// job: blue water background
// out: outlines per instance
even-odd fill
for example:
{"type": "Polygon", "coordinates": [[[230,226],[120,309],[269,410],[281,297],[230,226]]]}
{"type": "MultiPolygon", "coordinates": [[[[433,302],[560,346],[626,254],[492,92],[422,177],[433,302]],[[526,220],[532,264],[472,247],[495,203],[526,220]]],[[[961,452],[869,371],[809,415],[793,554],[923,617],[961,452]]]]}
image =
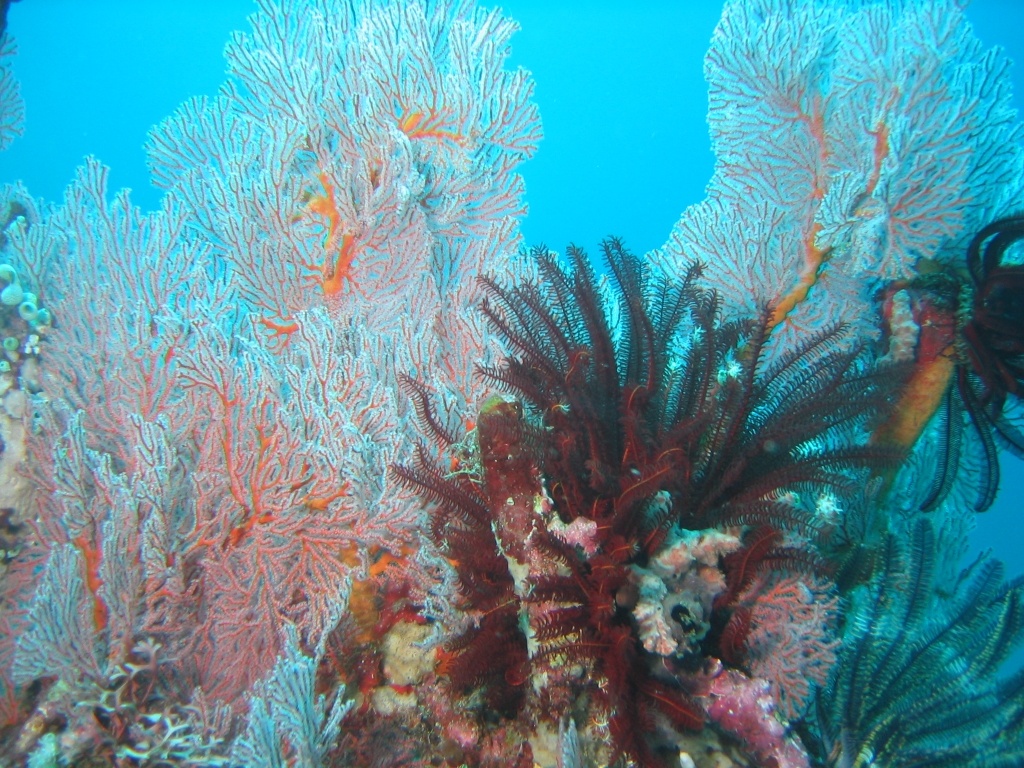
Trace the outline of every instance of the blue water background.
{"type": "MultiPolygon", "coordinates": [[[[685,207],[702,199],[713,164],[705,119],[707,100],[702,61],[722,4],[708,0],[608,1],[508,0],[500,6],[523,26],[513,41],[512,62],[533,71],[546,136],[536,157],[523,166],[530,212],[523,228],[527,241],[562,249],[569,241],[592,248],[607,234],[620,235],[638,253],[661,245],[685,207]]],[[[57,201],[84,156],[91,153],[111,167],[111,187],[131,187],[134,201],[145,209],[156,207],[160,195],[149,183],[143,148],[147,130],[191,95],[214,94],[224,78],[223,48],[232,30],[249,30],[245,17],[255,9],[252,0],[24,0],[11,6],[8,24],[20,47],[14,66],[27,104],[26,135],[0,156],[0,181],[24,180],[32,194],[57,201]]],[[[1024,463],[1005,456],[1002,490],[994,508],[980,517],[972,539],[976,548],[992,548],[1014,574],[1024,572],[1024,463]]],[[[967,11],[977,34],[986,45],[1000,44],[1018,64],[1012,71],[1017,109],[1024,111],[1024,0],[976,0],[967,11]]]]}

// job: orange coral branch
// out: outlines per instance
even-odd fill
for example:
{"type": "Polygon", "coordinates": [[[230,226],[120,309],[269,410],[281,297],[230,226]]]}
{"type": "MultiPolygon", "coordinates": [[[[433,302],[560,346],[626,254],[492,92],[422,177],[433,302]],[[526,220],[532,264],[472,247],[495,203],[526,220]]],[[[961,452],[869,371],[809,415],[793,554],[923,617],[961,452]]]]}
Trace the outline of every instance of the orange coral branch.
{"type": "Polygon", "coordinates": [[[874,136],[875,140],[875,144],[873,152],[873,167],[872,174],[867,184],[866,193],[869,196],[873,194],[880,178],[882,162],[889,153],[889,141],[890,129],[886,123],[880,122],[875,131],[869,131],[869,134],[874,136]]]}
{"type": "Polygon", "coordinates": [[[270,318],[259,318],[258,322],[267,328],[271,334],[271,339],[275,340],[281,337],[285,344],[290,339],[290,335],[299,329],[298,323],[292,319],[282,318],[280,322],[270,318]]]}
{"type": "Polygon", "coordinates": [[[105,603],[99,595],[99,590],[104,584],[99,574],[102,554],[99,546],[91,544],[85,532],[74,539],[74,543],[81,552],[85,562],[85,577],[86,585],[93,597],[93,617],[94,627],[97,632],[102,631],[107,626],[108,618],[108,609],[105,603]]]}
{"type": "MultiPolygon", "coordinates": [[[[816,284],[822,267],[831,253],[831,249],[819,249],[816,244],[817,237],[822,228],[820,223],[812,222],[804,242],[804,266],[795,285],[775,302],[773,312],[767,328],[769,331],[785,321],[789,314],[801,303],[806,300],[812,287],[816,284]]],[[[826,177],[822,171],[827,165],[828,154],[824,110],[819,93],[812,97],[809,113],[797,106],[798,120],[804,124],[817,146],[818,161],[814,176],[813,199],[821,202],[827,191],[826,177]]]]}
{"type": "Polygon", "coordinates": [[[222,548],[235,547],[245,538],[255,525],[268,523],[278,519],[272,514],[268,513],[258,516],[249,516],[243,520],[243,522],[231,529],[223,544],[222,548]]]}
{"type": "Polygon", "coordinates": [[[342,292],[346,282],[356,287],[352,274],[355,258],[358,252],[354,234],[347,232],[342,232],[343,224],[336,202],[334,186],[325,172],[321,172],[318,177],[325,191],[325,195],[312,197],[308,205],[310,212],[323,216],[327,219],[327,233],[323,245],[329,255],[337,249],[337,255],[333,258],[327,257],[321,265],[305,264],[306,268],[320,275],[319,283],[326,296],[334,296],[342,292]]]}
{"type": "Polygon", "coordinates": [[[341,243],[335,263],[331,266],[329,262],[324,264],[323,277],[321,285],[325,295],[332,296],[339,294],[342,290],[346,281],[355,288],[356,284],[352,276],[352,269],[357,251],[355,244],[354,235],[347,233],[341,237],[341,243]]]}
{"type": "Polygon", "coordinates": [[[465,144],[465,137],[456,131],[447,130],[443,126],[445,111],[431,113],[415,110],[407,113],[399,120],[399,129],[411,139],[420,138],[432,138],[451,141],[456,144],[461,146],[465,144]]]}
{"type": "Polygon", "coordinates": [[[805,241],[805,250],[804,267],[795,286],[788,291],[774,306],[772,316],[768,324],[768,331],[785,321],[786,317],[801,303],[806,299],[811,289],[817,282],[822,267],[828,259],[831,253],[831,248],[821,249],[814,244],[821,229],[821,223],[816,223],[811,226],[810,231],[805,241]]]}
{"type": "Polygon", "coordinates": [[[332,501],[350,495],[351,485],[348,481],[343,481],[335,492],[322,497],[314,497],[308,494],[302,502],[312,511],[325,511],[332,501]]]}

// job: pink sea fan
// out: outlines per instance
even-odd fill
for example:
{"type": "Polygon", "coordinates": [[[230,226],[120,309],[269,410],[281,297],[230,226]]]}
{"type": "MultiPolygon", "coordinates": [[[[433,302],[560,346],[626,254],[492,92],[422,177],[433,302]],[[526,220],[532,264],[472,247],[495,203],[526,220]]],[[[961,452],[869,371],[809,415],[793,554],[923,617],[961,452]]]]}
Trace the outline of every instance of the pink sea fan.
{"type": "Polygon", "coordinates": [[[824,685],[835,662],[840,642],[833,634],[839,599],[824,581],[810,576],[769,577],[755,582],[741,598],[741,602],[752,600],[750,631],[746,638],[747,664],[752,676],[769,681],[780,712],[790,721],[802,715],[811,697],[813,685],[824,685]]]}
{"type": "Polygon", "coordinates": [[[710,93],[708,121],[718,163],[705,201],[687,210],[654,258],[670,273],[696,258],[708,263],[708,277],[723,293],[727,311],[746,316],[768,301],[776,307],[777,334],[793,336],[838,320],[849,322],[863,334],[874,333],[871,300],[878,283],[913,276],[920,259],[943,259],[961,252],[972,232],[1011,202],[1019,191],[1022,157],[1006,73],[1010,62],[999,49],[983,50],[957,3],[841,3],[806,0],[759,0],[727,3],[704,65],[710,93]]]}

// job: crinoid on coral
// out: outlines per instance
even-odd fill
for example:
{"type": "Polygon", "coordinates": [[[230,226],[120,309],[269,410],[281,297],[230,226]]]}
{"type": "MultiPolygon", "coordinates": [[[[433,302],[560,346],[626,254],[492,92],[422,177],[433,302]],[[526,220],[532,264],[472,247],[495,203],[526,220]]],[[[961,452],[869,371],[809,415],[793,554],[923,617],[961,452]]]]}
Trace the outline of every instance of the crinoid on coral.
{"type": "Polygon", "coordinates": [[[817,764],[849,768],[923,766],[994,767],[1024,765],[1024,670],[1011,677],[1000,677],[1001,667],[1024,640],[1024,584],[1021,579],[1005,583],[1002,563],[984,556],[962,573],[953,590],[936,577],[937,541],[928,521],[919,519],[906,542],[890,535],[884,547],[884,566],[872,581],[849,594],[842,649],[829,681],[819,696],[813,725],[804,741],[816,749],[817,764]]]}
{"type": "MultiPolygon", "coordinates": [[[[392,471],[419,490],[435,505],[430,524],[430,537],[451,562],[457,575],[460,594],[474,614],[475,625],[449,646],[442,655],[441,670],[459,691],[483,689],[489,707],[503,717],[514,717],[521,708],[525,693],[527,650],[525,638],[521,630],[513,580],[508,563],[496,545],[489,500],[479,487],[478,478],[469,472],[446,473],[435,465],[424,446],[417,449],[415,467],[395,466],[392,471]]],[[[402,381],[425,427],[445,446],[454,445],[454,438],[439,422],[424,387],[410,378],[402,381]]]]}
{"type": "Polygon", "coordinates": [[[842,325],[828,327],[766,365],[770,308],[746,323],[718,323],[718,295],[699,286],[700,266],[692,267],[680,282],[656,278],[616,239],[602,245],[612,276],[609,288],[597,281],[584,251],[568,249],[573,272],[563,270],[553,256],[541,248],[534,252],[545,284],[508,289],[484,279],[490,298],[483,310],[512,352],[501,367],[482,371],[486,377],[525,399],[541,416],[550,444],[545,466],[560,516],[570,521],[580,517],[612,518],[617,535],[633,539],[644,526],[662,531],[671,519],[693,530],[710,525],[768,523],[785,528],[804,525],[783,497],[787,491],[842,494],[851,482],[850,468],[899,463],[900,451],[862,445],[850,437],[890,405],[893,389],[890,371],[883,372],[867,363],[855,345],[844,345],[842,325]],[[673,513],[652,526],[644,504],[661,489],[673,495],[673,513]]]}
{"type": "MultiPolygon", "coordinates": [[[[897,461],[901,453],[860,440],[891,399],[885,376],[842,341],[842,327],[828,328],[766,364],[770,307],[748,323],[721,323],[716,294],[701,287],[699,265],[677,280],[656,277],[616,239],[601,246],[611,277],[600,281],[582,249],[568,249],[569,269],[543,247],[534,251],[541,283],[508,287],[485,277],[483,312],[510,353],[499,366],[481,369],[481,375],[514,396],[495,396],[482,406],[477,423],[477,471],[444,472],[421,449],[414,467],[396,467],[396,472],[433,502],[430,536],[455,566],[460,594],[477,622],[447,647],[442,669],[459,692],[478,688],[499,715],[559,722],[567,706],[584,709],[593,722],[606,723],[607,759],[623,758],[654,766],[667,732],[704,727],[705,713],[700,697],[705,654],[719,649],[645,635],[636,611],[643,581],[664,578],[645,568],[664,545],[681,552],[682,529],[751,528],[768,531],[754,554],[739,553],[728,562],[728,586],[714,556],[703,566],[721,582],[720,623],[728,622],[735,599],[764,568],[814,567],[815,499],[841,497],[864,471],[897,461]],[[781,546],[789,533],[803,548],[781,546]]],[[[431,407],[425,386],[406,382],[421,421],[443,446],[456,442],[431,407]]],[[[671,620],[701,624],[699,600],[671,610],[671,620]]],[[[736,631],[737,655],[745,637],[736,631]]],[[[683,581],[681,571],[664,577],[683,581]]]]}
{"type": "Polygon", "coordinates": [[[934,414],[936,418],[938,472],[929,472],[930,479],[920,506],[927,511],[935,508],[952,492],[960,466],[964,420],[973,428],[981,455],[977,465],[974,509],[982,512],[992,505],[999,485],[998,444],[1019,457],[1024,457],[1024,433],[1019,422],[1021,401],[1024,396],[1024,263],[1006,258],[1012,246],[1024,240],[1024,215],[1000,219],[983,228],[969,243],[964,270],[929,269],[912,281],[896,284],[887,290],[883,306],[890,335],[890,356],[914,357],[916,368],[893,418],[880,429],[875,441],[912,447],[934,414]]]}

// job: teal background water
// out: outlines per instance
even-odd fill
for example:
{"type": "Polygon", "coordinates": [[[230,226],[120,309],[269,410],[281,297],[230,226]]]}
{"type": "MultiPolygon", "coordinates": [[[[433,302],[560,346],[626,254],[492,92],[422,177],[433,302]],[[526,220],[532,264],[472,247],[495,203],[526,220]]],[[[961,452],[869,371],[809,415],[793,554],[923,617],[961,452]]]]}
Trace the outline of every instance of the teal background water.
{"type": "MultiPolygon", "coordinates": [[[[527,241],[562,249],[569,241],[592,247],[607,234],[621,235],[636,252],[660,246],[684,208],[702,198],[713,164],[705,119],[707,96],[702,74],[704,54],[721,9],[721,2],[672,0],[642,2],[509,0],[500,6],[523,27],[513,41],[512,63],[531,69],[546,133],[537,156],[522,167],[531,211],[522,228],[527,241]]],[[[131,187],[134,201],[147,210],[157,204],[159,193],[149,185],[143,149],[147,131],[191,95],[214,94],[224,78],[223,48],[232,30],[249,30],[245,17],[255,9],[252,0],[24,0],[11,6],[8,22],[20,48],[14,66],[26,103],[26,134],[0,157],[0,181],[24,180],[32,194],[58,200],[82,158],[91,153],[111,167],[111,187],[131,187]]],[[[993,548],[1015,574],[1024,571],[1024,463],[1005,457],[1002,490],[994,508],[981,517],[972,539],[978,548],[993,548]]],[[[1012,73],[1017,107],[1024,114],[1024,5],[1020,0],[975,0],[967,11],[977,34],[986,45],[1000,44],[1017,63],[1012,73]]]]}

